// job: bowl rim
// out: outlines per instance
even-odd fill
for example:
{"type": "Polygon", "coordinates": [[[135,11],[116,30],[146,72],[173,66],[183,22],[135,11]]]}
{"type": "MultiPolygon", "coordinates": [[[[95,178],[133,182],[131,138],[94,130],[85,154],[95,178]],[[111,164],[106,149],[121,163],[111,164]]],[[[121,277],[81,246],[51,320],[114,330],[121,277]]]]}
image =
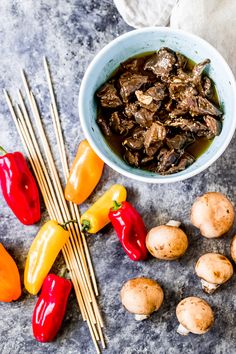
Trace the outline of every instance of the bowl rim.
{"type": "Polygon", "coordinates": [[[231,69],[223,56],[219,53],[217,49],[204,39],[192,33],[179,29],[174,29],[170,27],[147,27],[139,29],[135,29],[125,33],[114,39],[103,47],[94,57],[88,66],[81,82],[78,101],[79,117],[82,129],[86,138],[89,142],[92,148],[103,161],[114,170],[129,178],[148,183],[157,184],[173,183],[185,180],[194,176],[195,176],[205,170],[217,160],[225,151],[233,137],[236,127],[236,104],[233,105],[232,128],[229,132],[226,139],[225,139],[215,155],[214,155],[202,165],[189,173],[186,168],[186,173],[183,175],[174,174],[165,176],[155,177],[140,176],[132,172],[129,172],[118,166],[107,158],[94,142],[90,135],[88,128],[87,128],[83,102],[86,100],[86,93],[85,89],[89,78],[93,69],[97,64],[106,52],[110,50],[113,46],[126,39],[137,35],[137,34],[154,31],[159,32],[175,33],[187,37],[191,40],[193,39],[209,47],[214,55],[218,56],[222,62],[223,66],[223,71],[226,72],[231,82],[231,87],[236,100],[236,83],[234,75],[231,69]]]}

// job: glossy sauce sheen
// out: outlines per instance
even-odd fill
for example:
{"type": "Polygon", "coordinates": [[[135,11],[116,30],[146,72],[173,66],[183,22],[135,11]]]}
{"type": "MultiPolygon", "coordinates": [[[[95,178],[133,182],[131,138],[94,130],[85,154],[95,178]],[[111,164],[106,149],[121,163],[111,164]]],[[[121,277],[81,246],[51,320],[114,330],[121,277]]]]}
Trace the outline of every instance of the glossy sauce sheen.
{"type": "MultiPolygon", "coordinates": [[[[213,140],[214,139],[210,140],[205,137],[197,138],[194,143],[185,148],[185,151],[190,154],[196,159],[202,155],[210,146],[213,140]]],[[[109,146],[117,155],[123,159],[122,157],[124,153],[125,149],[122,144],[124,137],[116,134],[112,134],[111,136],[104,136],[109,146]]],[[[135,56],[127,60],[128,62],[136,58],[143,59],[143,64],[157,51],[146,52],[135,56]]],[[[219,100],[216,88],[213,82],[213,95],[211,100],[217,107],[220,106],[219,100]]],[[[118,76],[122,71],[120,65],[111,75],[107,81],[118,76]]],[[[189,59],[188,60],[186,67],[187,70],[191,71],[196,64],[193,60],[189,59]]],[[[144,70],[140,70],[141,74],[145,75],[146,71],[144,70]]],[[[100,107],[98,107],[98,116],[100,112],[100,107]]],[[[108,111],[108,115],[110,114],[108,111]]],[[[104,109],[103,114],[104,116],[104,109]]]]}

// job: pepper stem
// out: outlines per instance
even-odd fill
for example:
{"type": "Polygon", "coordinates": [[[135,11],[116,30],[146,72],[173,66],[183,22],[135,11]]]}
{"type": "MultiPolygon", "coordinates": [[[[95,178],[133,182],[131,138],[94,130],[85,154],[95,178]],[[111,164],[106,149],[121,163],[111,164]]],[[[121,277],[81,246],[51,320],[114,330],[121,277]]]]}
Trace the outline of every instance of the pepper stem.
{"type": "Polygon", "coordinates": [[[121,205],[122,204],[118,203],[115,199],[114,202],[114,204],[112,208],[112,211],[118,211],[116,210],[120,209],[121,205]]]}
{"type": "Polygon", "coordinates": [[[2,155],[2,156],[6,154],[7,154],[7,152],[1,145],[0,147],[0,155],[2,155]]]}
{"type": "Polygon", "coordinates": [[[70,220],[62,224],[58,224],[65,230],[66,230],[66,226],[71,223],[75,223],[78,224],[78,221],[76,220],[70,220]]]}
{"type": "Polygon", "coordinates": [[[90,221],[88,220],[83,220],[82,223],[82,232],[86,231],[90,231],[89,230],[91,227],[90,221]]]}

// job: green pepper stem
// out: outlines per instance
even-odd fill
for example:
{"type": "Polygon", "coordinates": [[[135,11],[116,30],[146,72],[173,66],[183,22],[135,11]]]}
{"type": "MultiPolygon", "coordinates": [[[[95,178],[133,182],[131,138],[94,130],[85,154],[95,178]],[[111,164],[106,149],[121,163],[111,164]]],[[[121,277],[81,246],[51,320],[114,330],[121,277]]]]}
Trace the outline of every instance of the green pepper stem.
{"type": "Polygon", "coordinates": [[[89,230],[91,227],[90,221],[88,220],[83,220],[82,223],[82,232],[86,231],[90,231],[89,230]]]}
{"type": "Polygon", "coordinates": [[[114,204],[112,208],[112,211],[118,211],[116,210],[120,209],[121,205],[122,204],[118,203],[115,199],[114,202],[114,204]]]}
{"type": "Polygon", "coordinates": [[[2,155],[2,156],[7,154],[7,152],[1,145],[0,148],[0,155],[2,155]]]}
{"type": "Polygon", "coordinates": [[[78,224],[78,221],[76,220],[70,220],[62,224],[59,223],[60,226],[65,230],[66,230],[66,226],[71,223],[74,223],[78,224]]]}

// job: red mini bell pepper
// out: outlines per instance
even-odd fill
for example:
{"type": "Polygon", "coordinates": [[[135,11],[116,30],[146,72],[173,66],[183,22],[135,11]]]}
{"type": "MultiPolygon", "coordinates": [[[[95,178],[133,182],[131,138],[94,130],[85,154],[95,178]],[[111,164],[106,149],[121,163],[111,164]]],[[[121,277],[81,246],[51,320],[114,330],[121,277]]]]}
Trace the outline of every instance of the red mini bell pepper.
{"type": "Polygon", "coordinates": [[[40,220],[40,202],[38,188],[35,179],[30,171],[24,156],[20,152],[8,153],[2,148],[0,146],[0,153],[4,155],[0,157],[0,184],[3,195],[8,205],[19,220],[26,225],[31,225],[40,220]]]}
{"type": "Polygon", "coordinates": [[[125,251],[130,258],[135,261],[146,260],[148,253],[145,242],[147,233],[145,225],[140,215],[134,207],[129,203],[125,201],[119,204],[115,201],[114,206],[109,213],[109,218],[116,232],[125,251]]]}
{"type": "Polygon", "coordinates": [[[34,336],[38,341],[43,342],[48,342],[53,340],[57,334],[61,326],[65,313],[68,299],[72,286],[71,281],[53,274],[49,274],[46,278],[43,284],[42,290],[37,302],[33,313],[32,324],[33,332],[34,336]]]}

